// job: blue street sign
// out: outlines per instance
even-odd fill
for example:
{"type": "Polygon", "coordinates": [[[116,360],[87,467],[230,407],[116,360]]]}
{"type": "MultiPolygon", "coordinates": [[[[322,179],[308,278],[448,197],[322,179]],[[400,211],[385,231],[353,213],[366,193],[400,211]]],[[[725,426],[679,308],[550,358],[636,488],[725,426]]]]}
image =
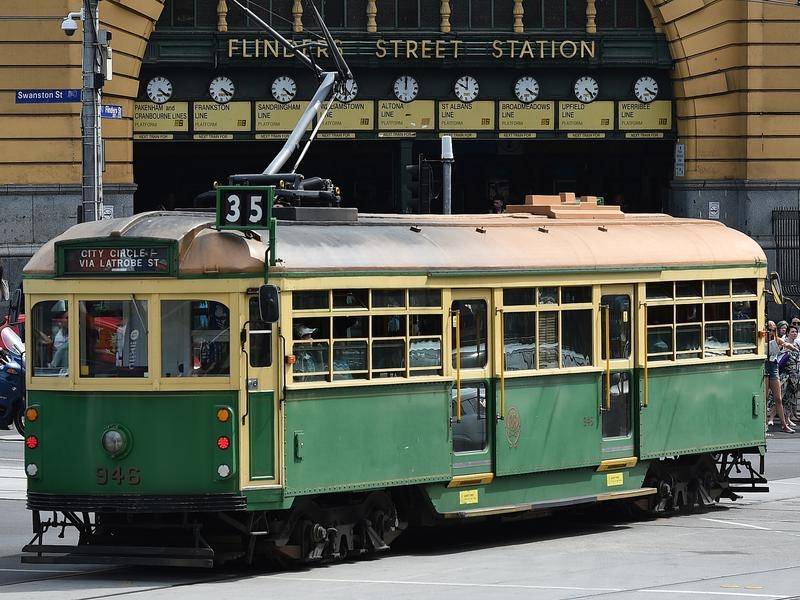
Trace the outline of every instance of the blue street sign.
{"type": "Polygon", "coordinates": [[[23,90],[17,90],[15,94],[15,103],[20,104],[47,103],[72,103],[81,101],[81,89],[25,89],[23,90]]]}
{"type": "Polygon", "coordinates": [[[101,105],[100,114],[102,118],[113,119],[123,119],[123,114],[122,107],[118,105],[101,105]]]}

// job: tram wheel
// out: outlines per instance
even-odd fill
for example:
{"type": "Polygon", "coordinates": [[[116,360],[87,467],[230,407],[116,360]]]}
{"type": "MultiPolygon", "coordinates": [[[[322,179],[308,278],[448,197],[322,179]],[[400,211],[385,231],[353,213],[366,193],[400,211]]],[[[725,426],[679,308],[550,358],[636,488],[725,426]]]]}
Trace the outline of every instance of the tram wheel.
{"type": "Polygon", "coordinates": [[[17,414],[13,419],[14,426],[20,435],[25,436],[24,419],[22,414],[17,414]]]}

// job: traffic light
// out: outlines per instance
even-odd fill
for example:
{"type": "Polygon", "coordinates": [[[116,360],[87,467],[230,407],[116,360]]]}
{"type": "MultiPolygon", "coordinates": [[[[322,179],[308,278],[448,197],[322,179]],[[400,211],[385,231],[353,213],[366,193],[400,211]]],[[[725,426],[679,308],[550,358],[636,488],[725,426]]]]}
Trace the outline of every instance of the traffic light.
{"type": "Polygon", "coordinates": [[[430,161],[426,160],[423,155],[419,155],[417,164],[405,165],[406,172],[408,176],[406,180],[406,188],[411,192],[411,205],[415,212],[424,214],[431,212],[431,201],[434,195],[433,190],[433,169],[430,161]]]}

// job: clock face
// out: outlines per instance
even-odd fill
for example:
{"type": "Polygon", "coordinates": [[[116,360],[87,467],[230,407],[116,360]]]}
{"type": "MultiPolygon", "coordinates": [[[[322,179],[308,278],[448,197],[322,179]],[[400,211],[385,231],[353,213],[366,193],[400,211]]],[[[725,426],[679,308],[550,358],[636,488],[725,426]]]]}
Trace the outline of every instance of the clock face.
{"type": "Polygon", "coordinates": [[[226,76],[218,76],[212,80],[209,86],[209,94],[213,100],[220,104],[224,104],[230,101],[234,97],[235,91],[235,87],[232,80],[226,76]]]}
{"type": "Polygon", "coordinates": [[[589,103],[593,101],[597,98],[599,91],[599,87],[597,82],[592,76],[582,76],[577,79],[574,85],[574,92],[577,99],[584,103],[589,103]]]}
{"type": "Polygon", "coordinates": [[[272,95],[278,102],[287,103],[294,99],[297,89],[295,81],[290,76],[278,76],[273,82],[271,87],[272,95]]]}
{"type": "Polygon", "coordinates": [[[469,75],[465,75],[458,78],[454,86],[454,92],[458,99],[466,103],[472,102],[477,98],[479,91],[479,86],[477,80],[473,77],[469,75]]]}
{"type": "Polygon", "coordinates": [[[659,89],[657,83],[653,77],[649,76],[642,76],[637,79],[634,85],[634,94],[639,101],[643,103],[650,103],[657,97],[659,89]]]}
{"type": "Polygon", "coordinates": [[[397,78],[394,83],[393,88],[395,94],[398,99],[404,102],[411,102],[417,97],[419,90],[419,86],[417,81],[413,76],[404,75],[397,78]]]}
{"type": "Polygon", "coordinates": [[[358,95],[358,86],[355,79],[351,78],[338,85],[334,94],[335,97],[338,101],[346,103],[352,101],[358,95]]]}
{"type": "Polygon", "coordinates": [[[172,97],[173,89],[171,82],[166,78],[162,76],[156,76],[147,83],[146,92],[149,99],[153,102],[158,104],[162,104],[168,101],[172,97]]]}
{"type": "Polygon", "coordinates": [[[525,103],[530,103],[536,100],[539,94],[539,85],[536,79],[531,76],[522,76],[516,82],[514,88],[515,94],[519,101],[525,103]]]}

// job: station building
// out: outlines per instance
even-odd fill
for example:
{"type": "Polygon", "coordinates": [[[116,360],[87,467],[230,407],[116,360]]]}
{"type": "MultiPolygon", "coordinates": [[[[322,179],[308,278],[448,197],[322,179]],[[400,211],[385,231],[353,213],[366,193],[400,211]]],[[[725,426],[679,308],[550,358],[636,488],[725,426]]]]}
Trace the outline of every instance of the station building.
{"type": "MultiPolygon", "coordinates": [[[[373,212],[415,212],[422,209],[411,190],[407,167],[422,157],[438,159],[442,134],[454,137],[453,211],[488,212],[494,199],[517,204],[526,194],[568,191],[599,196],[629,212],[664,211],[674,215],[718,219],[751,235],[762,244],[792,293],[800,293],[800,176],[800,46],[796,38],[800,7],[775,0],[318,0],[318,5],[356,79],[331,106],[326,121],[299,172],[334,178],[346,205],[373,212]]],[[[196,196],[233,173],[260,172],[273,157],[316,88],[317,80],[230,0],[100,0],[100,21],[112,32],[113,78],[104,88],[104,103],[121,106],[123,118],[103,120],[105,201],[118,216],[160,208],[192,207],[196,196]]],[[[80,9],[80,0],[56,0],[46,3],[10,0],[3,3],[4,34],[0,42],[0,187],[2,261],[17,270],[39,245],[75,222],[80,199],[81,151],[79,104],[27,104],[18,102],[18,90],[80,88],[81,36],[65,37],[58,25],[67,12],[80,9]]],[[[301,0],[247,0],[251,9],[287,37],[308,42],[307,52],[324,67],[331,66],[324,49],[314,45],[318,33],[301,0]]]]}

